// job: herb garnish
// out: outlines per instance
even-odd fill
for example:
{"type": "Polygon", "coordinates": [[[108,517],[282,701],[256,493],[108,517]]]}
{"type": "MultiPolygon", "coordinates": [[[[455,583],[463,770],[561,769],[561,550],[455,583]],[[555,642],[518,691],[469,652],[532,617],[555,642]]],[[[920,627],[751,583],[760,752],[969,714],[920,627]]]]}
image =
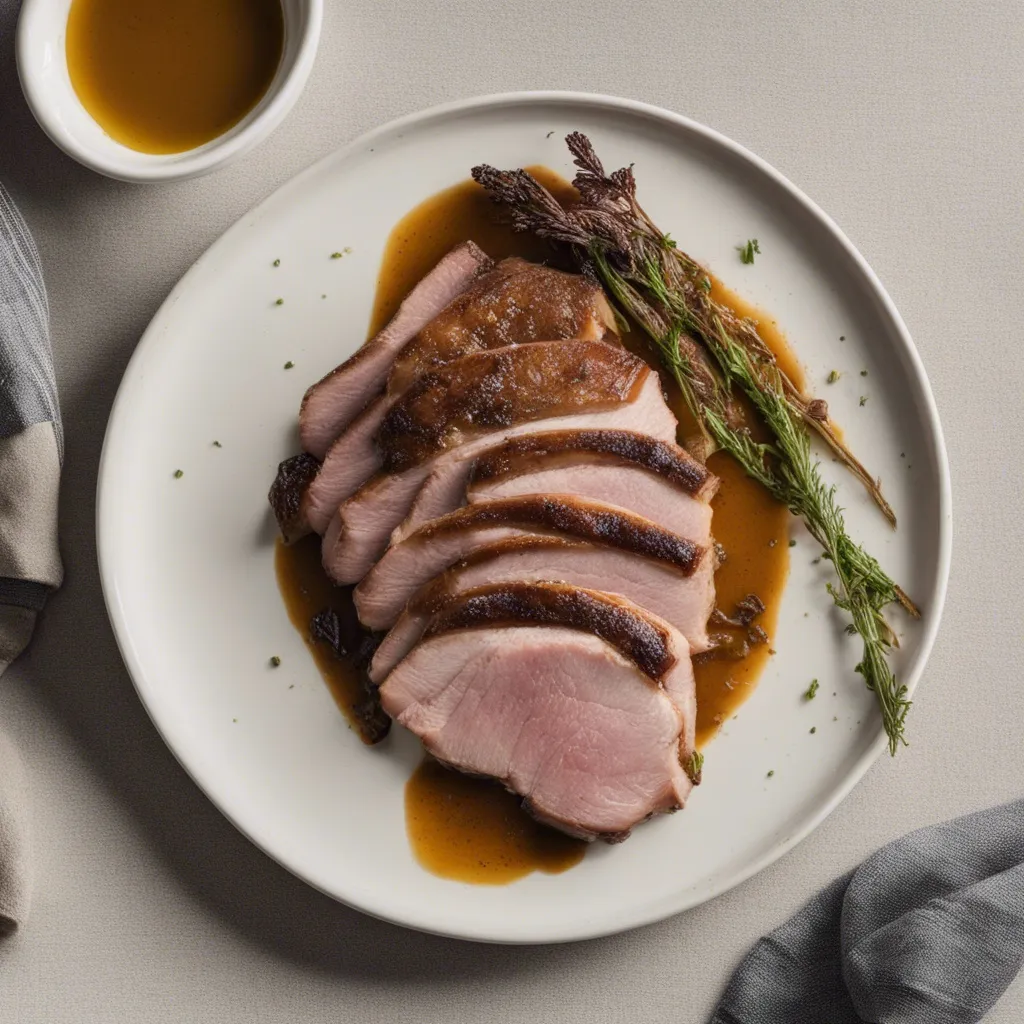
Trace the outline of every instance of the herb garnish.
{"type": "Polygon", "coordinates": [[[269,661],[270,667],[276,668],[281,665],[281,658],[276,655],[270,657],[269,661]]]}
{"type": "Polygon", "coordinates": [[[813,679],[804,695],[806,700],[813,700],[815,697],[819,688],[819,682],[817,679],[813,679]]]}
{"type": "Polygon", "coordinates": [[[278,297],[275,301],[275,305],[278,306],[282,306],[284,303],[284,299],[280,297],[278,297]]]}
{"type": "Polygon", "coordinates": [[[180,479],[184,475],[182,469],[176,469],[173,474],[174,479],[180,479]]]}
{"type": "Polygon", "coordinates": [[[769,770],[766,777],[768,778],[772,778],[775,774],[775,770],[769,770]]]}
{"type": "Polygon", "coordinates": [[[840,379],[841,375],[838,370],[833,369],[829,373],[826,379],[827,383],[831,384],[836,382],[840,379]]]}
{"type": "Polygon", "coordinates": [[[694,785],[698,785],[701,780],[702,771],[704,760],[704,755],[698,751],[694,751],[683,766],[686,773],[694,785]]]}
{"type": "Polygon", "coordinates": [[[757,239],[750,239],[742,246],[736,247],[740,255],[740,259],[743,264],[753,264],[755,259],[755,254],[760,255],[761,251],[757,239]]]}
{"type": "Polygon", "coordinates": [[[294,362],[290,360],[284,364],[284,370],[288,370],[294,367],[294,362]]]}
{"type": "Polygon", "coordinates": [[[272,266],[276,268],[280,266],[282,261],[278,258],[273,261],[272,266]]]}
{"type": "Polygon", "coordinates": [[[851,628],[863,640],[863,655],[857,670],[877,696],[892,755],[904,741],[904,723],[910,704],[886,659],[897,638],[882,613],[887,605],[897,602],[913,615],[917,608],[874,559],[848,536],[834,488],[825,484],[810,449],[810,430],[817,432],[864,485],[893,525],[896,519],[872,477],[843,444],[830,425],[824,402],[806,398],[780,368],[751,321],[741,319],[709,295],[707,271],[678,247],[670,244],[637,201],[635,179],[631,167],[607,175],[587,137],[573,132],[566,139],[579,171],[574,181],[581,200],[566,209],[525,170],[503,171],[484,165],[473,168],[473,178],[510,211],[513,227],[569,246],[578,263],[598,276],[622,311],[631,316],[650,337],[664,367],[676,383],[702,431],[703,458],[718,447],[733,456],[751,476],[803,521],[832,563],[838,580],[827,588],[835,604],[851,616],[851,628]],[[771,441],[757,442],[735,416],[734,392],[743,393],[767,428],[771,441]]]}

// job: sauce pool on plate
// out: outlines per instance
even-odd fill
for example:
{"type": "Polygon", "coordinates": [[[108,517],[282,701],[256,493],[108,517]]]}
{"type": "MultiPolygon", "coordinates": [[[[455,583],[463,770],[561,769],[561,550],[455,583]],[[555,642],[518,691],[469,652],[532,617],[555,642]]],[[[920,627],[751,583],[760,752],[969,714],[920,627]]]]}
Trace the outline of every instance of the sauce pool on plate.
{"type": "Polygon", "coordinates": [[[226,132],[252,110],[264,95],[277,70],[283,49],[284,25],[280,0],[72,0],[68,18],[65,48],[70,81],[84,108],[113,139],[138,152],[169,155],[201,146],[226,132]]]}
{"type": "MultiPolygon", "coordinates": [[[[407,831],[413,851],[424,868],[442,877],[482,884],[505,884],[536,870],[552,873],[566,870],[581,861],[587,845],[539,824],[519,807],[519,800],[495,783],[453,772],[427,757],[410,779],[405,794],[407,831]]],[[[705,745],[752,692],[769,656],[789,563],[789,513],[723,453],[709,459],[709,466],[722,480],[714,502],[713,532],[726,557],[716,574],[717,606],[728,615],[745,596],[756,593],[766,607],[756,622],[766,633],[766,642],[751,645],[743,658],[703,655],[696,659],[698,745],[705,745]]],[[[516,233],[496,220],[494,207],[480,187],[470,180],[441,192],[418,205],[397,224],[388,239],[379,274],[369,333],[371,337],[387,323],[406,294],[454,245],[471,238],[495,259],[513,255],[555,263],[550,245],[530,235],[516,233]]],[[[318,537],[289,548],[278,542],[277,575],[293,622],[308,639],[308,618],[331,600],[338,604],[350,600],[346,588],[331,588],[320,567],[318,537]]],[[[761,335],[778,357],[785,372],[801,387],[803,374],[775,323],[714,281],[714,296],[741,315],[757,318],[761,335]]],[[[339,705],[350,718],[360,690],[356,674],[307,639],[339,705]]],[[[561,200],[570,200],[574,192],[568,182],[545,167],[531,167],[529,171],[561,200]]],[[[635,331],[623,339],[630,348],[655,363],[644,338],[635,331]]],[[[684,426],[689,418],[680,396],[667,386],[671,403],[684,426]]]]}

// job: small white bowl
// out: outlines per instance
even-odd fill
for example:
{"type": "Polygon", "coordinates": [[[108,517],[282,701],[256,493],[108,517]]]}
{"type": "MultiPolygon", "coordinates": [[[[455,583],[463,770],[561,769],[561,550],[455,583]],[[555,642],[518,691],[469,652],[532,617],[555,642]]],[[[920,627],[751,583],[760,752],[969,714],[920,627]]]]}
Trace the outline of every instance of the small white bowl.
{"type": "Polygon", "coordinates": [[[83,107],[70,81],[65,52],[66,29],[71,0],[24,0],[17,28],[16,52],[19,76],[27,102],[40,125],[53,142],[83,165],[110,177],[135,183],[180,180],[202,175],[233,160],[263,141],[282,121],[301,94],[314,63],[322,25],[323,0],[281,0],[284,19],[284,41],[280,65],[264,97],[238,124],[205,145],[181,153],[153,155],[131,150],[110,137],[83,107]]]}

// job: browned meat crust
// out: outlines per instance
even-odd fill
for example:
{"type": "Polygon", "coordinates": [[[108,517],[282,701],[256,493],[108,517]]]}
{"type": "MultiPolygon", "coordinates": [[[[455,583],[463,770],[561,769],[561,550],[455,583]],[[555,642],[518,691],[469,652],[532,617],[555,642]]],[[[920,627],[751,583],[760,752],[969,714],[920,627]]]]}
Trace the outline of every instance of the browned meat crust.
{"type": "Polygon", "coordinates": [[[320,462],[310,454],[304,452],[287,459],[280,463],[277,474],[268,494],[268,499],[285,542],[290,544],[309,533],[310,529],[303,513],[302,504],[308,486],[319,470],[320,462]]]}
{"type": "Polygon", "coordinates": [[[643,615],[613,596],[557,583],[507,583],[482,586],[441,600],[423,637],[468,628],[518,624],[560,626],[597,635],[635,664],[655,685],[676,664],[676,657],[671,651],[669,634],[659,623],[643,615]]]}
{"type": "Polygon", "coordinates": [[[615,340],[615,317],[600,287],[586,278],[512,257],[481,276],[456,298],[398,354],[389,379],[388,391],[398,394],[420,375],[472,352],[499,348],[529,340],[572,338],[615,340]]]}
{"type": "Polygon", "coordinates": [[[561,533],[577,539],[594,541],[632,551],[639,555],[668,563],[687,576],[693,573],[705,555],[706,549],[625,510],[569,497],[560,498],[547,495],[524,495],[466,506],[426,524],[413,536],[421,543],[427,543],[441,533],[488,525],[529,528],[561,533]]]}
{"type": "Polygon", "coordinates": [[[502,478],[534,467],[537,457],[563,457],[566,463],[575,462],[582,456],[606,458],[627,465],[634,465],[664,478],[694,497],[708,498],[717,485],[717,478],[682,448],[633,431],[603,429],[554,431],[514,437],[479,457],[473,467],[470,483],[502,478]]]}
{"type": "Polygon", "coordinates": [[[571,414],[583,409],[598,411],[632,400],[650,372],[648,365],[627,351],[601,342],[565,341],[533,343],[468,355],[418,379],[389,411],[377,435],[386,472],[398,473],[462,442],[469,435],[548,417],[571,414]]]}

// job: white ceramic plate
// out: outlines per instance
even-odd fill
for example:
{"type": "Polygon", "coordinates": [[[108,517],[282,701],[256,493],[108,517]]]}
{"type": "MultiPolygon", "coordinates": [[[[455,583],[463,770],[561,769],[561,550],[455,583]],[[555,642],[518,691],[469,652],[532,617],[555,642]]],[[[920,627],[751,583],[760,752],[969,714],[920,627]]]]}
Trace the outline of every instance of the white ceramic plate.
{"type": "Polygon", "coordinates": [[[406,838],[402,789],[420,754],[407,734],[369,750],[347,728],[282,606],[273,571],[273,529],[265,496],[278,462],[297,449],[296,413],[303,389],[363,342],[385,239],[403,213],[485,161],[501,167],[542,163],[571,176],[563,135],[584,130],[610,168],[634,162],[644,204],[659,224],[740,293],[774,313],[859,454],[882,479],[902,526],[893,534],[856,484],[826,460],[825,472],[839,480],[850,527],[924,609],[920,624],[895,616],[903,639],[895,663],[901,680],[916,684],[938,626],[950,556],[950,491],[940,425],[922,366],[899,316],[872,272],[832,222],[774,170],[732,142],[682,117],[634,102],[577,94],[522,94],[473,100],[419,114],[376,130],[297,176],[234,226],[189,271],[154,318],[125,375],[109,424],[99,478],[98,543],[105,596],[118,641],[142,700],[172,751],[227,817],[281,864],[323,891],[369,913],[419,929],[481,940],[546,943],[597,936],[664,918],[727,890],[783,854],[831,812],[883,748],[884,738],[873,700],[853,671],[859,653],[823,594],[828,571],[799,527],[772,660],[755,694],[708,749],[704,783],[684,812],[644,825],[621,847],[594,846],[579,866],[562,875],[535,874],[503,888],[472,886],[436,878],[417,865],[406,838]],[[751,267],[741,265],[734,246],[757,236],[763,253],[751,267]],[[815,702],[800,700],[812,676],[822,683],[815,702]],[[833,367],[844,376],[826,390],[823,379],[833,367]]]}

